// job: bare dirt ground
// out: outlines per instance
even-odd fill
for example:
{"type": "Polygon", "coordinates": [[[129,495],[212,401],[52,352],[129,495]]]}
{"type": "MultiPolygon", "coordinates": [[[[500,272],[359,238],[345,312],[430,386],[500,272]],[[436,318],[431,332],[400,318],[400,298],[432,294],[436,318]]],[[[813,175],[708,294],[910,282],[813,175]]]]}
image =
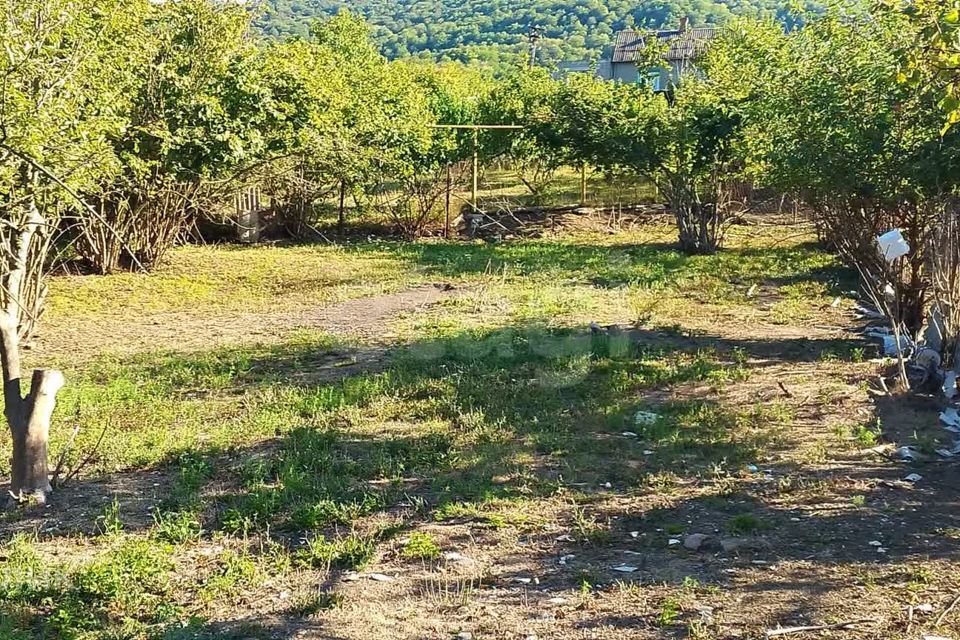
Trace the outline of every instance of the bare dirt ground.
{"type": "Polygon", "coordinates": [[[412,314],[456,294],[456,290],[447,283],[424,285],[394,293],[350,300],[323,307],[287,309],[274,313],[224,313],[216,317],[183,312],[146,315],[145,319],[120,324],[115,318],[93,316],[45,326],[33,343],[28,355],[31,362],[68,358],[81,361],[106,354],[127,355],[149,351],[168,350],[182,352],[205,350],[218,347],[274,344],[285,339],[298,330],[326,332],[335,336],[358,339],[363,342],[383,344],[390,339],[386,328],[390,320],[401,314],[412,314]]]}

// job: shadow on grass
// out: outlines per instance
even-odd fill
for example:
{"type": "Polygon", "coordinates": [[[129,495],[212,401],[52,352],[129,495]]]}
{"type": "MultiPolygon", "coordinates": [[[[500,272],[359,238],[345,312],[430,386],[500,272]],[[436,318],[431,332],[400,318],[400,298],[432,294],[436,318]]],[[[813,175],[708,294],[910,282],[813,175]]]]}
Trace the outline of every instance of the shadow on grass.
{"type": "MultiPolygon", "coordinates": [[[[609,495],[633,496],[668,491],[673,483],[712,484],[719,475],[739,469],[782,447],[785,424],[769,406],[725,407],[710,398],[666,402],[654,393],[685,383],[734,384],[752,375],[749,356],[784,362],[813,361],[838,345],[812,342],[795,351],[792,341],[726,341],[708,336],[682,336],[669,332],[627,332],[621,336],[523,326],[418,343],[392,352],[387,368],[318,383],[292,374],[330,357],[336,346],[306,342],[260,350],[224,350],[198,356],[171,356],[138,366],[158,397],[178,402],[183,389],[213,389],[212,401],[256,391],[265,411],[279,411],[291,424],[257,445],[176,451],[150,470],[120,474],[107,481],[132,488],[127,494],[134,497],[148,485],[159,485],[158,523],[147,518],[125,523],[127,531],[149,528],[156,538],[176,543],[225,534],[271,540],[305,567],[334,569],[328,588],[335,588],[339,572],[365,565],[380,544],[423,522],[474,521],[503,526],[497,505],[516,503],[522,511],[535,500],[563,492],[590,501],[609,495]],[[390,525],[353,529],[368,516],[386,516],[390,525]],[[655,420],[636,420],[638,410],[657,411],[655,420]]],[[[867,544],[879,527],[890,532],[886,562],[932,556],[930,545],[916,546],[915,535],[929,535],[932,525],[955,527],[956,476],[921,487],[930,518],[922,521],[908,514],[917,490],[880,484],[902,472],[886,464],[844,473],[871,484],[863,499],[868,508],[800,512],[775,506],[780,478],[814,476],[822,482],[824,474],[777,469],[742,489],[689,498],[636,515],[620,513],[601,540],[580,540],[582,563],[609,555],[607,548],[640,533],[632,548],[645,557],[637,579],[672,580],[695,572],[716,583],[725,580],[696,553],[672,549],[667,537],[702,530],[716,537],[744,537],[752,541],[723,554],[748,560],[802,559],[823,564],[876,561],[876,549],[867,544]]],[[[6,595],[0,608],[39,607],[37,616],[50,613],[26,595],[6,595]]],[[[103,492],[103,479],[79,482],[67,496],[103,492]]],[[[553,566],[562,548],[532,552],[527,561],[553,566]]],[[[85,505],[86,527],[58,527],[43,536],[91,529],[96,517],[85,505]]],[[[946,542],[933,550],[953,558],[957,548],[946,542]]],[[[54,497],[53,512],[69,507],[54,497]]],[[[557,578],[569,588],[571,575],[557,578]]],[[[20,527],[8,520],[7,533],[20,527]]]]}
{"type": "MultiPolygon", "coordinates": [[[[587,329],[552,331],[535,324],[483,332],[471,332],[379,351],[360,364],[352,350],[322,339],[254,349],[223,349],[202,354],[141,356],[100,371],[100,376],[132,377],[129,394],[143,393],[159,403],[240,401],[252,392],[266,394],[261,410],[287,416],[288,424],[256,448],[208,445],[200,451],[176,449],[152,468],[99,481],[95,491],[80,483],[53,498],[55,507],[44,512],[52,515],[87,493],[118,495],[133,500],[150,493],[169,499],[177,469],[188,487],[202,482],[193,478],[227,470],[242,483],[221,489],[221,502],[247,500],[255,520],[271,519],[278,505],[288,504],[293,496],[347,495],[349,504],[362,503],[367,493],[356,488],[377,481],[394,492],[424,494],[432,505],[555,492],[560,480],[593,481],[610,472],[630,486],[691,456],[704,466],[723,460],[730,464],[755,459],[760,443],[736,442],[737,421],[765,419],[758,407],[745,407],[738,413],[709,399],[670,403],[657,409],[664,419],[638,430],[632,414],[651,405],[654,392],[689,382],[723,385],[744,379],[755,368],[778,362],[814,362],[824,359],[849,357],[856,343],[840,340],[733,340],[669,329],[629,329],[596,336],[587,329]],[[642,443],[671,446],[654,460],[644,460],[642,443]],[[638,440],[624,442],[621,432],[638,432],[638,440]],[[285,496],[277,496],[277,486],[287,487],[285,496]],[[312,466],[298,468],[306,457],[312,466]]],[[[8,518],[5,531],[23,530],[24,518],[8,518]]],[[[87,526],[74,528],[91,533],[96,513],[87,513],[87,526]]],[[[135,440],[137,433],[120,433],[116,437],[135,440]]],[[[140,526],[153,526],[152,518],[140,518],[140,526]]]]}

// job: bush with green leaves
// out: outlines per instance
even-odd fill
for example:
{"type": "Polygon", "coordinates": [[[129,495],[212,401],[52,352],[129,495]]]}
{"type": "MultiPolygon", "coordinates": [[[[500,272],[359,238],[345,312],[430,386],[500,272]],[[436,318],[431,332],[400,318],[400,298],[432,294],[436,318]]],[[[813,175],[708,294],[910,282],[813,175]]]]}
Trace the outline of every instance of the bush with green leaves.
{"type": "Polygon", "coordinates": [[[867,12],[833,10],[794,34],[775,34],[773,30],[743,25],[735,34],[740,48],[732,53],[735,64],[751,72],[740,75],[746,87],[744,105],[749,166],[758,181],[782,191],[797,192],[812,209],[822,238],[861,270],[868,288],[882,292],[888,283],[894,292],[885,294],[895,323],[916,336],[922,326],[930,292],[931,236],[951,207],[960,179],[960,134],[943,130],[942,95],[934,82],[906,83],[899,76],[904,53],[918,38],[917,28],[900,13],[881,9],[867,12]],[[901,228],[912,250],[909,255],[889,266],[878,253],[875,237],[892,228],[901,228]]]}

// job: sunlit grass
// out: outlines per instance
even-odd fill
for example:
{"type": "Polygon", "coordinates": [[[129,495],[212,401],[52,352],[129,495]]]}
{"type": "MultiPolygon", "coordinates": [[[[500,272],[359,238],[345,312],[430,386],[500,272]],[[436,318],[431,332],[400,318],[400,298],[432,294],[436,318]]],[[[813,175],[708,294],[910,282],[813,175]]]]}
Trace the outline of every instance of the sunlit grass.
{"type": "MultiPolygon", "coordinates": [[[[83,426],[67,466],[89,451],[104,428],[108,435],[83,480],[118,471],[133,477],[147,469],[163,475],[163,497],[145,531],[125,530],[123,509],[109,513],[110,535],[77,538],[87,548],[74,566],[47,558],[41,541],[15,540],[17,562],[0,564],[0,608],[0,632],[17,639],[24,629],[41,630],[49,637],[99,638],[92,629],[109,629],[121,637],[150,637],[197,613],[196,621],[272,577],[368,569],[389,548],[408,564],[439,562],[445,548],[416,526],[470,517],[494,529],[541,530],[561,511],[582,543],[600,547],[612,541],[611,521],[588,510],[596,489],[665,497],[683,483],[713,483],[722,469],[739,469],[784,447],[794,415],[780,403],[734,405],[710,398],[669,398],[657,393],[693,385],[719,390],[751,379],[744,352],[699,344],[643,345],[585,331],[587,322],[643,322],[680,340],[692,322],[726,313],[742,322],[773,317],[746,294],[755,283],[777,292],[795,318],[822,305],[844,276],[832,258],[806,243],[778,246],[775,232],[734,229],[728,249],[714,256],[686,257],[671,248],[672,229],[654,225],[615,236],[596,234],[509,243],[366,242],[342,250],[329,247],[181,248],[158,274],[56,279],[51,322],[126,312],[214,314],[262,311],[275,305],[322,304],[430,281],[453,281],[464,291],[436,306],[399,317],[390,329],[399,337],[382,370],[318,382],[299,374],[352,345],[313,329],[290,334],[271,346],[216,346],[186,354],[171,348],[125,357],[104,357],[70,368],[52,432],[54,456],[62,449],[76,420],[83,426]],[[66,583],[37,587],[17,579],[32,569],[68,575],[66,583]],[[652,422],[637,421],[638,410],[657,414],[652,422]]],[[[732,533],[761,530],[766,521],[735,513],[727,527],[732,533]]],[[[323,599],[314,594],[298,610],[314,612],[340,605],[339,593],[323,599]]],[[[6,473],[10,442],[0,438],[0,473],[6,473]]]]}

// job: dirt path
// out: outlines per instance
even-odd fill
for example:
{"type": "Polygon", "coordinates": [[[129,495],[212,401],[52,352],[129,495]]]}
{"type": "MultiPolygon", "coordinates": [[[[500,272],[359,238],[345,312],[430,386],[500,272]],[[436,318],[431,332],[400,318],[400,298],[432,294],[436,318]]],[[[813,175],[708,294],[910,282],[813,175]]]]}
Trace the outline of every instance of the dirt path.
{"type": "Polygon", "coordinates": [[[30,363],[47,363],[69,358],[71,362],[89,360],[105,354],[128,355],[147,351],[168,350],[187,352],[205,350],[225,346],[279,343],[298,330],[323,331],[334,335],[358,339],[366,343],[383,345],[387,335],[389,323],[399,315],[424,309],[458,293],[453,287],[447,284],[427,284],[395,293],[350,300],[325,307],[263,314],[247,313],[202,317],[186,312],[145,315],[143,321],[123,323],[114,317],[98,317],[75,319],[63,324],[46,326],[34,342],[28,356],[30,363]]]}

